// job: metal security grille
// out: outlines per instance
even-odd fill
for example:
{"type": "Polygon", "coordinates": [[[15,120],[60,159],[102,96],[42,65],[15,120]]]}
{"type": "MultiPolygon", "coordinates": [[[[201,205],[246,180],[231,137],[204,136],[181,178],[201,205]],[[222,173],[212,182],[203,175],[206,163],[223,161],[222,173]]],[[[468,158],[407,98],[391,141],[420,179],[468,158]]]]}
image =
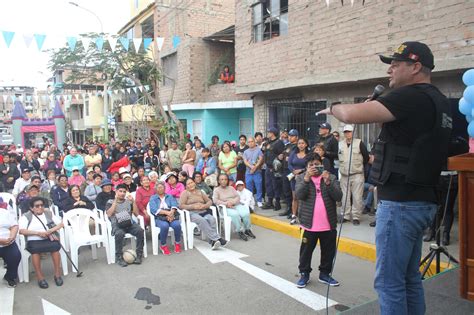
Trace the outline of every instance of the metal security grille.
{"type": "Polygon", "coordinates": [[[326,121],[326,115],[319,116],[315,116],[316,112],[325,108],[326,108],[327,101],[302,101],[301,98],[293,98],[287,99],[269,100],[265,105],[265,114],[266,130],[270,127],[275,127],[281,130],[297,129],[300,133],[300,137],[304,137],[313,145],[318,132],[319,124],[326,121]]]}

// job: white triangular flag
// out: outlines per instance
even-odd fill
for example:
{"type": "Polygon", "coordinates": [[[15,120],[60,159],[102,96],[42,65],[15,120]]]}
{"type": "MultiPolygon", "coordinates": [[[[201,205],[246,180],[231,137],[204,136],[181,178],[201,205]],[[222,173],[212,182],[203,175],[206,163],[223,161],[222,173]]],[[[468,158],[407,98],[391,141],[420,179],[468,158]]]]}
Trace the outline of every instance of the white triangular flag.
{"type": "Polygon", "coordinates": [[[130,94],[131,88],[128,88],[126,89],[128,94],[130,94]]]}
{"type": "Polygon", "coordinates": [[[114,95],[115,94],[118,94],[119,91],[117,90],[113,90],[114,95]]]}
{"type": "Polygon", "coordinates": [[[123,93],[121,94],[125,94],[125,89],[120,89],[120,91],[123,93]]]}
{"type": "Polygon", "coordinates": [[[79,94],[74,94],[75,99],[78,100],[79,100],[79,94]]]}
{"type": "Polygon", "coordinates": [[[149,91],[150,88],[149,85],[145,85],[144,88],[147,90],[145,91],[149,91]]]}
{"type": "Polygon", "coordinates": [[[23,36],[24,42],[26,47],[29,48],[33,39],[33,35],[31,34],[24,34],[23,36]]]}
{"type": "Polygon", "coordinates": [[[157,37],[156,40],[157,46],[159,51],[161,51],[164,41],[164,38],[162,37],[157,37]]]}
{"type": "Polygon", "coordinates": [[[133,90],[136,95],[137,92],[137,87],[133,87],[133,90]]]}
{"type": "Polygon", "coordinates": [[[351,0],[351,5],[353,8],[354,2],[354,0],[351,0]]]}
{"type": "Polygon", "coordinates": [[[112,50],[112,52],[114,51],[117,43],[118,39],[117,37],[109,37],[108,40],[110,46],[112,50]]]}
{"type": "Polygon", "coordinates": [[[330,0],[326,0],[326,3],[329,8],[330,0]]]}
{"type": "Polygon", "coordinates": [[[60,95],[56,95],[56,99],[59,103],[60,99],[60,95]]]}
{"type": "Polygon", "coordinates": [[[137,88],[141,91],[139,92],[143,92],[143,88],[144,87],[140,86],[137,88]]]}
{"type": "Polygon", "coordinates": [[[39,96],[38,95],[34,95],[35,104],[38,104],[39,106],[39,96]]]}
{"type": "Polygon", "coordinates": [[[87,93],[82,93],[82,99],[85,100],[86,98],[87,93]]]}
{"type": "Polygon", "coordinates": [[[82,36],[81,41],[85,50],[87,50],[89,47],[92,40],[92,39],[87,37],[83,37],[82,36]]]}
{"type": "Polygon", "coordinates": [[[22,102],[23,104],[24,99],[23,95],[20,95],[19,98],[20,102],[22,102]]]}
{"type": "Polygon", "coordinates": [[[135,46],[135,51],[137,54],[139,50],[141,45],[142,39],[143,38],[133,38],[134,48],[135,46]]]}
{"type": "Polygon", "coordinates": [[[4,104],[6,104],[8,99],[8,95],[2,95],[4,102],[4,104]]]}

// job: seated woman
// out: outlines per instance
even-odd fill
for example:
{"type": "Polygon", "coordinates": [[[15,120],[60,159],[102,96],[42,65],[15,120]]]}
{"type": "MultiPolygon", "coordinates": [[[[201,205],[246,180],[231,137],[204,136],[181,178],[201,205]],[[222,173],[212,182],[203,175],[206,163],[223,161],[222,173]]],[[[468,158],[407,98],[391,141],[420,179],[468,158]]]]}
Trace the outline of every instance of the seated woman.
{"type": "Polygon", "coordinates": [[[181,194],[185,189],[183,184],[179,182],[177,176],[172,172],[167,174],[166,183],[166,194],[170,194],[171,195],[177,199],[179,199],[181,194]]]}
{"type": "Polygon", "coordinates": [[[51,212],[45,208],[45,204],[43,199],[39,197],[35,197],[30,200],[30,212],[28,212],[21,217],[19,222],[20,234],[25,235],[27,240],[26,249],[31,253],[32,261],[39,287],[46,290],[49,286],[42,272],[41,265],[41,259],[40,254],[50,252],[52,257],[54,269],[54,280],[57,286],[63,286],[63,280],[61,276],[60,256],[59,252],[61,246],[55,232],[63,227],[62,221],[51,212]]]}
{"type": "Polygon", "coordinates": [[[56,174],[54,170],[48,170],[46,176],[46,178],[41,185],[40,190],[40,196],[48,200],[48,204],[52,204],[52,199],[50,193],[53,187],[57,185],[56,176],[56,174]]]}
{"type": "Polygon", "coordinates": [[[102,191],[97,195],[96,200],[95,199],[97,209],[99,209],[103,211],[105,211],[108,200],[115,199],[115,193],[112,189],[112,184],[110,180],[106,178],[102,181],[101,185],[101,189],[102,191]]]}
{"type": "Polygon", "coordinates": [[[18,231],[18,225],[15,214],[11,211],[7,209],[8,205],[4,203],[0,208],[0,256],[6,265],[6,272],[3,278],[7,283],[9,287],[15,288],[17,284],[16,280],[18,277],[18,268],[21,258],[21,254],[15,241],[18,231]]]}
{"type": "Polygon", "coordinates": [[[217,206],[222,205],[226,206],[228,215],[231,217],[234,226],[240,238],[245,241],[249,241],[247,235],[253,238],[255,237],[251,231],[250,215],[250,211],[248,206],[242,205],[240,202],[240,197],[236,190],[228,185],[229,183],[229,178],[227,174],[220,174],[218,178],[219,186],[214,189],[213,196],[213,201],[217,206]],[[241,221],[243,221],[243,226],[242,228],[241,221]]]}
{"type": "Polygon", "coordinates": [[[190,217],[191,221],[197,224],[202,233],[210,239],[210,244],[213,250],[221,246],[226,246],[227,241],[220,237],[217,231],[216,219],[212,215],[210,209],[212,202],[206,194],[196,188],[196,185],[193,179],[188,178],[186,185],[186,190],[182,192],[179,202],[180,209],[187,210],[190,212],[190,217]]]}
{"type": "Polygon", "coordinates": [[[92,210],[96,207],[94,205],[88,198],[81,194],[79,186],[75,185],[71,185],[68,192],[69,194],[69,198],[67,199],[65,207],[64,212],[67,212],[73,209],[80,208],[86,208],[90,210],[92,210]]]}
{"type": "Polygon", "coordinates": [[[178,204],[175,198],[169,194],[165,194],[165,182],[158,182],[156,185],[156,194],[151,197],[149,203],[150,211],[155,217],[155,223],[158,228],[160,228],[160,233],[159,237],[160,241],[160,250],[165,255],[171,255],[170,251],[167,245],[167,239],[169,227],[173,228],[175,236],[175,247],[174,249],[175,253],[180,253],[181,249],[180,245],[181,239],[181,226],[179,218],[179,213],[177,212],[178,204]]]}
{"type": "Polygon", "coordinates": [[[187,178],[188,178],[188,173],[187,175],[186,171],[180,171],[182,172],[178,172],[178,182],[183,184],[183,186],[185,186],[187,178]]]}
{"type": "Polygon", "coordinates": [[[111,182],[113,186],[114,191],[116,189],[114,188],[123,183],[123,181],[120,177],[120,176],[119,172],[113,172],[111,176],[111,182]]]}
{"type": "Polygon", "coordinates": [[[71,185],[76,185],[80,187],[85,181],[86,183],[86,179],[82,176],[78,167],[73,167],[72,174],[68,179],[68,184],[71,185]]]}
{"type": "Polygon", "coordinates": [[[150,186],[153,191],[155,190],[155,186],[159,179],[159,176],[157,172],[155,171],[151,171],[148,175],[148,177],[150,181],[150,186]]]}
{"type": "Polygon", "coordinates": [[[95,174],[100,174],[102,177],[102,179],[108,178],[106,173],[102,171],[101,166],[102,165],[97,164],[93,166],[94,175],[95,174]]]}
{"type": "Polygon", "coordinates": [[[196,172],[193,174],[193,178],[196,184],[197,189],[201,190],[202,191],[207,194],[211,199],[212,195],[212,190],[203,180],[202,175],[200,172],[196,172]]]}
{"type": "Polygon", "coordinates": [[[136,191],[136,193],[135,200],[138,208],[139,214],[143,216],[145,222],[145,226],[148,226],[150,224],[150,220],[149,216],[146,212],[146,207],[150,199],[155,193],[155,191],[151,188],[149,179],[147,176],[143,176],[141,180],[141,185],[136,191]]]}
{"type": "Polygon", "coordinates": [[[85,190],[84,195],[91,201],[95,201],[98,195],[102,190],[101,187],[102,179],[103,179],[102,175],[96,173],[96,174],[93,175],[93,182],[88,185],[85,190]]]}

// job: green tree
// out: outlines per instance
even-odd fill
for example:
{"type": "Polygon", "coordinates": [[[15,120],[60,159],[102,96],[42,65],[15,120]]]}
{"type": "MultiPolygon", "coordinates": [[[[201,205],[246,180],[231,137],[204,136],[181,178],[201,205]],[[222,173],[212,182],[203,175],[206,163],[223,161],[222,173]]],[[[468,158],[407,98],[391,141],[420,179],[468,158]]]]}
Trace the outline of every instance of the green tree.
{"type": "MultiPolygon", "coordinates": [[[[131,46],[127,52],[121,45],[115,49],[111,49],[109,42],[105,41],[102,50],[98,50],[95,45],[91,45],[85,49],[82,45],[78,44],[72,52],[67,46],[50,51],[49,67],[51,71],[68,69],[70,72],[65,79],[65,84],[104,84],[104,74],[108,80],[109,89],[121,89],[136,86],[151,86],[150,90],[143,89],[144,96],[150,105],[154,107],[155,114],[162,131],[177,130],[178,140],[183,141],[185,137],[182,124],[172,111],[170,106],[174,93],[174,87],[165,109],[159,97],[159,84],[164,75],[158,66],[154,55],[150,56],[149,51],[144,51],[143,44],[137,53],[131,46]]],[[[94,42],[97,37],[107,38],[107,34],[88,33],[80,36],[90,38],[94,42]]],[[[176,131],[163,134],[168,140],[176,135],[176,131]]],[[[173,83],[175,81],[169,78],[173,83]]]]}

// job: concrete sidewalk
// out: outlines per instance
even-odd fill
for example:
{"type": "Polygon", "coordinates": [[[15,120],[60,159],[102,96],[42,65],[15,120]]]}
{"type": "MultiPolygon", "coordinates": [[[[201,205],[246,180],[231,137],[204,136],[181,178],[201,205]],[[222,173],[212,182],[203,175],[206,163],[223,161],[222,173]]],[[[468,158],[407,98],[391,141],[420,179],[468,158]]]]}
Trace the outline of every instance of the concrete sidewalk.
{"type": "MultiPolygon", "coordinates": [[[[349,222],[342,224],[341,237],[339,245],[339,251],[364,259],[375,262],[375,228],[369,226],[369,223],[375,220],[375,216],[363,215],[359,226],[355,226],[349,222]]],[[[295,237],[300,237],[300,232],[299,225],[290,225],[288,218],[278,215],[284,211],[264,210],[257,208],[255,212],[252,216],[252,220],[253,224],[267,228],[295,237]]],[[[459,257],[458,223],[455,219],[451,232],[451,243],[447,248],[450,254],[457,258],[459,257]]],[[[430,249],[430,244],[435,242],[424,242],[423,245],[422,257],[428,254],[430,249]]],[[[447,258],[442,254],[441,259],[442,262],[441,267],[446,268],[452,267],[447,258]]],[[[341,226],[338,223],[338,233],[341,226]]]]}

